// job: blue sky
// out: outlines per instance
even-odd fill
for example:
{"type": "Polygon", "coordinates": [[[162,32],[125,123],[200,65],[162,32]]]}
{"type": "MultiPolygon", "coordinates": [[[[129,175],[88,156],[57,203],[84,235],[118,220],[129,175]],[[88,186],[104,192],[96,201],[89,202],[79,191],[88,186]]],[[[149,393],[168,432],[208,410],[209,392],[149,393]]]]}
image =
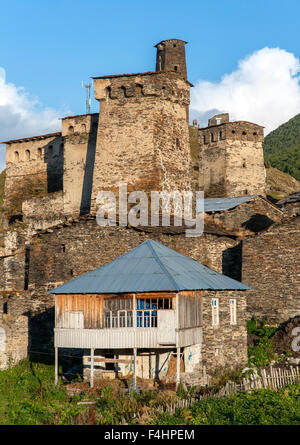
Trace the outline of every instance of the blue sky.
{"type": "MultiPolygon", "coordinates": [[[[231,103],[222,81],[223,75],[237,73],[228,79],[236,84],[244,76],[244,86],[254,82],[247,67],[239,67],[239,62],[265,48],[273,49],[273,53],[260,52],[255,60],[250,60],[251,69],[265,69],[271,74],[283,65],[287,67],[281,79],[290,71],[292,79],[299,74],[297,65],[300,54],[300,0],[226,0],[186,2],[175,0],[156,1],[114,0],[109,1],[95,0],[0,0],[1,11],[0,40],[0,77],[2,71],[3,88],[0,92],[0,140],[47,131],[47,120],[51,131],[58,117],[70,113],[79,114],[85,112],[85,92],[81,88],[81,80],[87,81],[92,76],[155,70],[155,50],[152,46],[163,39],[178,38],[188,41],[187,56],[189,80],[196,85],[192,98],[195,110],[194,115],[202,120],[210,110],[230,108],[231,103]],[[22,106],[29,113],[18,120],[20,124],[14,125],[22,106]],[[262,61],[267,59],[270,66],[262,68],[262,61]],[[39,126],[38,120],[39,114],[43,123],[39,126]],[[290,58],[283,59],[286,54],[291,54],[290,58]],[[21,97],[21,104],[15,105],[21,97]],[[200,101],[205,96],[205,104],[200,101]],[[8,121],[8,108],[11,113],[8,121]],[[2,99],[7,94],[9,99],[2,99]],[[216,98],[216,91],[220,97],[216,98]]],[[[291,97],[296,94],[297,102],[291,107],[280,102],[280,108],[290,108],[282,117],[282,122],[298,109],[298,90],[293,83],[288,90],[291,97]]],[[[273,78],[273,90],[269,91],[267,101],[277,94],[276,82],[273,78]]],[[[257,117],[263,121],[267,106],[257,117]]],[[[3,167],[3,146],[0,161],[0,171],[3,167]]],[[[245,98],[253,96],[253,92],[246,90],[245,98]]],[[[93,111],[98,111],[98,104],[93,101],[93,111]]],[[[273,127],[281,120],[279,115],[273,122],[273,127]]],[[[265,90],[264,86],[260,86],[260,91],[265,90]]]]}

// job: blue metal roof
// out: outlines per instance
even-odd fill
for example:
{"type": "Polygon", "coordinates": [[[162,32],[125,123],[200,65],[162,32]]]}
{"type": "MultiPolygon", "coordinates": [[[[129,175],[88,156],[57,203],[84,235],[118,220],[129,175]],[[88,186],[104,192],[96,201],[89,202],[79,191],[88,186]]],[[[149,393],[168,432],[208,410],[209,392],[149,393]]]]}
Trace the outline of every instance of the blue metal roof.
{"type": "MultiPolygon", "coordinates": [[[[236,197],[226,198],[205,198],[204,201],[204,212],[218,211],[222,211],[231,209],[236,207],[241,204],[249,201],[258,196],[259,195],[251,195],[247,196],[236,197]]],[[[197,210],[200,211],[200,200],[198,200],[197,203],[197,210]]]]}
{"type": "Polygon", "coordinates": [[[216,272],[196,261],[171,249],[156,241],[148,240],[123,255],[99,268],[89,272],[49,292],[54,294],[91,293],[120,293],[166,291],[195,290],[203,289],[220,290],[246,290],[251,288],[238,281],[216,272]]]}

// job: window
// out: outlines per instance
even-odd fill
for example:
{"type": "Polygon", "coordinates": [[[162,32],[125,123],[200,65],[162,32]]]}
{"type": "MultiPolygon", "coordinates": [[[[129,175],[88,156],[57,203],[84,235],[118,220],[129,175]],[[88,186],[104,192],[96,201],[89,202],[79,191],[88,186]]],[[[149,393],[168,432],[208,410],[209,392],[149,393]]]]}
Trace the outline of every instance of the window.
{"type": "Polygon", "coordinates": [[[180,143],[178,138],[176,138],[176,148],[179,149],[180,147],[180,143]]]}
{"type": "Polygon", "coordinates": [[[217,125],[220,125],[221,121],[221,119],[216,119],[217,125]]]}
{"type": "Polygon", "coordinates": [[[122,299],[114,298],[104,299],[104,321],[103,323],[105,328],[114,328],[133,327],[132,302],[132,300],[123,298],[122,299]]]}
{"type": "Polygon", "coordinates": [[[223,135],[221,130],[219,133],[219,137],[221,141],[223,139],[223,135]]]}
{"type": "Polygon", "coordinates": [[[19,152],[17,151],[15,151],[14,155],[14,159],[17,163],[19,160],[19,152]]]}
{"type": "Polygon", "coordinates": [[[206,144],[207,143],[205,134],[203,137],[203,143],[206,144]]]}
{"type": "Polygon", "coordinates": [[[51,144],[48,148],[47,152],[48,154],[48,158],[52,157],[53,155],[53,147],[51,144]]]}
{"type": "Polygon", "coordinates": [[[243,130],[242,135],[246,135],[246,131],[244,131],[243,130]]]}
{"type": "Polygon", "coordinates": [[[30,159],[30,151],[27,149],[25,152],[25,157],[26,161],[29,161],[30,159]]]}
{"type": "Polygon", "coordinates": [[[211,142],[214,142],[214,135],[215,134],[211,133],[211,142]]]}
{"type": "Polygon", "coordinates": [[[231,325],[235,325],[237,323],[236,310],[236,300],[234,299],[230,299],[230,323],[231,325]]]}
{"type": "Polygon", "coordinates": [[[85,133],[86,131],[86,126],[87,125],[83,124],[81,126],[81,131],[85,133]]]}
{"type": "Polygon", "coordinates": [[[212,326],[218,326],[219,324],[219,300],[217,299],[213,299],[211,300],[212,310],[212,326]]]}
{"type": "Polygon", "coordinates": [[[8,314],[8,304],[6,301],[3,305],[3,314],[8,314]]]}
{"type": "Polygon", "coordinates": [[[74,132],[74,128],[71,124],[68,129],[69,134],[75,133],[74,132]]]}
{"type": "Polygon", "coordinates": [[[40,148],[39,147],[37,151],[38,155],[38,159],[42,159],[42,149],[40,148]]]}
{"type": "Polygon", "coordinates": [[[174,70],[177,71],[178,70],[178,66],[174,66],[174,70]]]}
{"type": "Polygon", "coordinates": [[[136,300],[137,308],[137,327],[157,327],[157,310],[172,310],[172,298],[151,298],[147,299],[139,298],[136,300]]]}
{"type": "Polygon", "coordinates": [[[256,136],[258,134],[255,132],[253,132],[253,135],[256,136]]]}

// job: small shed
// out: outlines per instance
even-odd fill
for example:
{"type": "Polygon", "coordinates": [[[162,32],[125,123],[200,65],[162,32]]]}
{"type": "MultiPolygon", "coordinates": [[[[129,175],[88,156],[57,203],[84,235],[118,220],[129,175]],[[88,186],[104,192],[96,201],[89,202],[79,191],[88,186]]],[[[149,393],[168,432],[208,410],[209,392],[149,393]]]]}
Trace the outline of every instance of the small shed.
{"type": "MultiPolygon", "coordinates": [[[[200,352],[203,341],[203,291],[211,292],[211,323],[218,327],[219,317],[218,298],[213,298],[218,291],[244,291],[250,288],[242,283],[214,271],[194,260],[171,249],[156,241],[148,240],[111,262],[97,269],[80,276],[65,284],[49,292],[55,295],[55,330],[56,376],[57,382],[57,366],[58,348],[77,348],[89,350],[88,362],[90,366],[90,380],[92,386],[94,381],[95,363],[103,371],[116,368],[124,374],[133,372],[134,376],[139,375],[145,377],[144,372],[147,367],[147,376],[159,378],[166,372],[172,355],[176,357],[176,381],[180,382],[180,359],[184,354],[185,349],[197,346],[200,352]],[[136,360],[138,352],[143,359],[139,365],[136,360]]],[[[228,318],[236,316],[228,301],[228,318]]],[[[229,324],[226,329],[231,329],[229,324]]]]}

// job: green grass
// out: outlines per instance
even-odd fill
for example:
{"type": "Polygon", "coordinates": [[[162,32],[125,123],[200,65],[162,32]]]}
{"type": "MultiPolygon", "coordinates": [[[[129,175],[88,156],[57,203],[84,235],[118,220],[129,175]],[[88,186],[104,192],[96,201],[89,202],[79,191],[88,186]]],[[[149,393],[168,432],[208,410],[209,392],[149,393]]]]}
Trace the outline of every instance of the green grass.
{"type": "Polygon", "coordinates": [[[77,404],[78,397],[71,400],[62,386],[54,387],[54,366],[37,363],[33,363],[28,360],[24,360],[16,366],[4,371],[0,371],[0,425],[16,425],[69,424],[75,415],[79,414],[81,409],[77,404]]]}
{"type": "Polygon", "coordinates": [[[271,390],[265,389],[258,390],[250,393],[239,393],[235,394],[230,397],[217,398],[212,398],[195,403],[190,409],[178,409],[173,416],[167,413],[158,416],[152,419],[152,424],[166,425],[177,424],[200,425],[300,425],[300,385],[290,385],[289,387],[283,388],[277,392],[271,390]]]}

